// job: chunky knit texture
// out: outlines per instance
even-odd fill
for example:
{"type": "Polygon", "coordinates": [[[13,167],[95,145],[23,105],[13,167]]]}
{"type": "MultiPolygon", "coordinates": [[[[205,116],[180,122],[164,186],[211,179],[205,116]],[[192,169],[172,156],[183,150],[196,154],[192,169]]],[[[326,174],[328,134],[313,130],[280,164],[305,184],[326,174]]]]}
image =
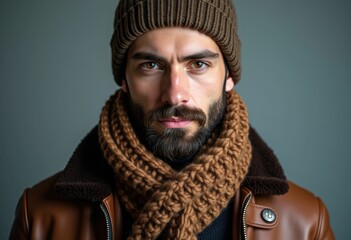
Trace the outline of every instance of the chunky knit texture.
{"type": "Polygon", "coordinates": [[[214,131],[212,135],[200,150],[193,163],[188,165],[180,171],[175,171],[171,167],[148,151],[139,141],[131,125],[125,107],[127,95],[120,90],[109,99],[102,112],[99,127],[99,141],[105,157],[115,172],[117,193],[121,202],[126,208],[135,220],[132,227],[132,232],[128,239],[155,239],[161,234],[166,239],[196,239],[196,235],[200,232],[216,218],[234,195],[247,173],[251,157],[251,145],[249,139],[249,124],[245,105],[237,93],[232,91],[227,94],[227,102],[226,111],[220,131],[214,131]]]}
{"type": "Polygon", "coordinates": [[[187,0],[120,0],[119,4],[116,10],[114,25],[114,32],[111,40],[112,60],[112,64],[115,81],[120,85],[123,77],[124,65],[126,53],[132,42],[138,37],[144,33],[154,29],[168,27],[181,27],[194,29],[211,37],[218,45],[222,52],[228,67],[230,74],[236,84],[240,78],[240,41],[237,35],[237,21],[234,7],[231,0],[199,0],[195,1],[187,0]]]}

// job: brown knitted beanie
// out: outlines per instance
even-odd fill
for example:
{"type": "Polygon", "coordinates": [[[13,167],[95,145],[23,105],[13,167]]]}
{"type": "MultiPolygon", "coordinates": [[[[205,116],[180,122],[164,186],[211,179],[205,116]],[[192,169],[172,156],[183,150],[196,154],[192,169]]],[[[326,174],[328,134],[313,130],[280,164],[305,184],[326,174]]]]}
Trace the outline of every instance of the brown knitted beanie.
{"type": "Polygon", "coordinates": [[[237,35],[237,21],[234,7],[231,0],[120,0],[116,11],[114,25],[114,32],[111,40],[112,60],[113,73],[116,82],[120,85],[123,77],[126,52],[133,41],[142,34],[151,30],[164,27],[183,27],[197,30],[211,37],[218,45],[222,52],[228,67],[230,74],[236,84],[240,78],[240,41],[237,35]]]}

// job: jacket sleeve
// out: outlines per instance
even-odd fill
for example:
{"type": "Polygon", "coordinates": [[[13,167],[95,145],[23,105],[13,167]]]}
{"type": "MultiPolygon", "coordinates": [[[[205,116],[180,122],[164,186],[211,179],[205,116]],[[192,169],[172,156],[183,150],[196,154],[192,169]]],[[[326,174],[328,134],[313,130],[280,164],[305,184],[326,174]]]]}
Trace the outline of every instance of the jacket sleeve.
{"type": "Polygon", "coordinates": [[[9,239],[12,240],[22,240],[29,239],[28,232],[28,226],[27,205],[27,190],[25,190],[18,203],[17,206],[15,214],[15,219],[12,226],[9,239]]]}
{"type": "Polygon", "coordinates": [[[325,205],[320,198],[317,198],[319,206],[320,211],[319,220],[318,226],[317,235],[315,239],[322,240],[334,240],[335,238],[331,227],[330,224],[328,211],[325,205]]]}

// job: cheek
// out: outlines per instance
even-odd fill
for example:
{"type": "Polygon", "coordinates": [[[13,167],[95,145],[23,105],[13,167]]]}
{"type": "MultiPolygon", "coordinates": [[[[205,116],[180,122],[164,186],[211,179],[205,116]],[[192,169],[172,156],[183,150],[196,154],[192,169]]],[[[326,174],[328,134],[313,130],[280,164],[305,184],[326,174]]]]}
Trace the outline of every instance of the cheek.
{"type": "Polygon", "coordinates": [[[213,84],[214,83],[202,85],[197,85],[192,87],[193,91],[192,97],[194,100],[197,106],[203,110],[206,114],[207,116],[208,112],[209,106],[214,102],[221,98],[223,93],[223,85],[221,82],[217,82],[219,83],[213,84]]]}
{"type": "Polygon", "coordinates": [[[158,88],[149,84],[144,84],[140,83],[136,84],[131,82],[129,85],[129,90],[131,98],[133,101],[143,107],[144,111],[148,112],[149,111],[154,109],[158,104],[159,95],[158,88]]]}
{"type": "Polygon", "coordinates": [[[191,82],[193,83],[191,88],[199,97],[208,99],[209,101],[217,99],[222,94],[224,83],[224,72],[220,71],[220,66],[218,66],[218,67],[212,70],[208,73],[202,76],[194,78],[195,79],[191,82]]]}

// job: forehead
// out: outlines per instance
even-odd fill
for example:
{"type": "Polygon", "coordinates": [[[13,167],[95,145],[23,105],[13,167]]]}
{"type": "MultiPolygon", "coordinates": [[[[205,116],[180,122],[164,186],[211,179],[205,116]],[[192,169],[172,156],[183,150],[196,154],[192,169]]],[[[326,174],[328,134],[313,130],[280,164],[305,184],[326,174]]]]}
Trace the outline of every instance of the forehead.
{"type": "Polygon", "coordinates": [[[221,55],[221,51],[215,41],[208,36],[195,30],[190,29],[186,28],[174,27],[167,27],[153,30],[145,33],[137,38],[131,45],[128,52],[129,56],[134,53],[140,51],[148,51],[164,55],[175,55],[173,54],[182,55],[207,50],[217,53],[221,55]]]}

